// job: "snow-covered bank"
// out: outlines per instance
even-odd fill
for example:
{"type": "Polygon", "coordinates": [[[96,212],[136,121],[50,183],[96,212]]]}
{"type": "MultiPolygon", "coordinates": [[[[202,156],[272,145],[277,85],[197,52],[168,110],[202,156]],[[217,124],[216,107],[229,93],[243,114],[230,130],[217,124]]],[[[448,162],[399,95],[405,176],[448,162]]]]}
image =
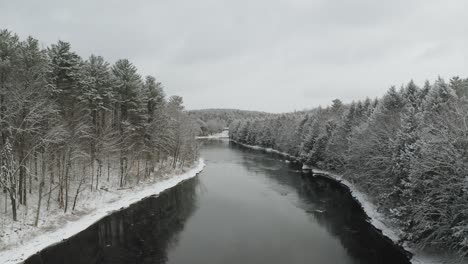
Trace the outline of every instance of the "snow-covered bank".
{"type": "Polygon", "coordinates": [[[199,136],[195,138],[199,139],[214,139],[225,138],[229,138],[229,131],[227,130],[225,130],[219,133],[207,136],[199,136]]]}
{"type": "Polygon", "coordinates": [[[95,210],[80,216],[76,217],[72,220],[64,223],[61,227],[52,231],[46,227],[41,228],[40,233],[30,238],[26,241],[18,241],[17,244],[0,252],[0,263],[5,264],[21,263],[30,256],[47,247],[60,242],[78,233],[104,217],[116,211],[127,207],[141,200],[146,197],[159,194],[163,191],[173,187],[185,180],[195,177],[205,166],[203,159],[200,159],[194,167],[184,173],[168,177],[155,183],[143,184],[136,186],[132,189],[128,189],[115,191],[106,192],[95,202],[94,206],[95,210]]]}
{"type": "MultiPolygon", "coordinates": [[[[354,198],[361,206],[368,217],[369,223],[382,232],[382,234],[392,240],[395,244],[399,245],[402,232],[397,226],[390,224],[390,222],[385,215],[379,212],[378,208],[366,194],[360,191],[355,184],[346,179],[341,175],[336,174],[326,171],[312,168],[312,173],[324,177],[326,177],[335,181],[339,182],[348,188],[354,198]]],[[[413,254],[411,262],[415,264],[429,264],[444,263],[444,256],[436,255],[429,255],[424,252],[418,251],[406,244],[401,246],[407,251],[413,254]]],[[[250,149],[261,150],[282,155],[282,156],[297,160],[297,158],[289,154],[274,149],[240,143],[231,139],[235,143],[250,149]]]]}
{"type": "MultiPolygon", "coordinates": [[[[351,182],[343,178],[343,175],[339,175],[331,172],[314,168],[312,169],[312,173],[319,176],[326,177],[341,183],[348,188],[354,198],[361,206],[366,214],[369,218],[369,223],[382,232],[382,234],[392,240],[396,244],[400,245],[400,240],[403,233],[398,227],[389,223],[390,222],[385,215],[379,212],[377,207],[366,194],[362,192],[351,182]]],[[[413,254],[411,262],[415,264],[434,264],[441,263],[445,260],[443,256],[430,256],[422,252],[418,251],[406,244],[403,244],[402,247],[407,251],[413,254]]]]}
{"type": "Polygon", "coordinates": [[[235,143],[244,147],[256,150],[262,150],[271,153],[279,154],[279,155],[295,160],[297,160],[297,158],[287,153],[276,150],[272,148],[265,148],[260,146],[254,145],[250,145],[241,143],[231,139],[231,141],[235,143]]]}

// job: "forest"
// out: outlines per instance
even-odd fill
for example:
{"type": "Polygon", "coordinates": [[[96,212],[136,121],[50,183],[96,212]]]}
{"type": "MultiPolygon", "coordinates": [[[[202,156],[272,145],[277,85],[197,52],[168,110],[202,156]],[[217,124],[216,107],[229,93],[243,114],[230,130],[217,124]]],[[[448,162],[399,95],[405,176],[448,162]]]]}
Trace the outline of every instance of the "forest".
{"type": "Polygon", "coordinates": [[[256,145],[288,153],[304,164],[339,173],[372,198],[382,212],[403,231],[402,242],[408,242],[420,248],[457,251],[461,256],[467,256],[468,250],[468,79],[453,77],[447,82],[439,77],[434,83],[426,82],[421,88],[412,81],[398,89],[392,86],[382,98],[357,101],[347,104],[337,99],[333,100],[332,105],[324,108],[320,107],[307,112],[294,113],[233,121],[230,126],[230,136],[232,140],[249,145],[256,145]]]}
{"type": "Polygon", "coordinates": [[[199,128],[199,136],[205,136],[220,132],[227,127],[235,120],[251,118],[260,118],[268,116],[271,116],[271,114],[264,112],[233,109],[202,109],[198,110],[191,110],[187,112],[193,119],[195,119],[199,128]]]}
{"type": "Polygon", "coordinates": [[[2,223],[8,218],[14,221],[25,221],[29,225],[38,225],[41,216],[47,217],[49,211],[66,213],[74,210],[83,192],[103,192],[110,186],[121,189],[127,188],[151,177],[156,177],[164,171],[171,171],[188,166],[198,159],[198,146],[194,138],[199,129],[185,111],[182,98],[178,96],[166,97],[161,83],[153,76],[142,77],[135,66],[128,59],[120,59],[111,65],[103,57],[92,55],[85,60],[72,50],[70,43],[60,41],[45,48],[41,47],[39,41],[31,37],[22,40],[14,33],[8,30],[0,30],[0,152],[1,160],[0,180],[2,223]],[[107,188],[101,187],[104,182],[107,188]]]}

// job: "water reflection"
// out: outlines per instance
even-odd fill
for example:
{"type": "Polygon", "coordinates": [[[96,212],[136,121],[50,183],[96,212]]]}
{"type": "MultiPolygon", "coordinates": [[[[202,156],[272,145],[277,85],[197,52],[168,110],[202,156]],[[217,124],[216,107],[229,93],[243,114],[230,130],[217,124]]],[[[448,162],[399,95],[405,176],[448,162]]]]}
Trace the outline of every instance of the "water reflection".
{"type": "Polygon", "coordinates": [[[255,150],[251,150],[231,142],[231,148],[244,152],[243,159],[243,164],[247,169],[256,173],[261,173],[274,182],[271,187],[281,195],[285,196],[296,206],[309,213],[313,221],[318,223],[327,229],[329,233],[338,238],[351,257],[361,263],[410,263],[408,259],[409,253],[404,251],[401,247],[396,246],[387,238],[382,236],[380,232],[367,222],[367,216],[359,204],[355,201],[346,187],[339,183],[324,177],[314,176],[309,172],[305,173],[300,170],[301,166],[292,162],[286,162],[281,155],[255,150]]]}
{"type": "Polygon", "coordinates": [[[406,254],[402,248],[396,246],[388,239],[382,236],[381,233],[366,221],[367,217],[360,206],[353,200],[348,190],[340,184],[325,178],[319,177],[304,177],[302,187],[299,193],[306,205],[310,203],[317,205],[321,209],[309,211],[317,221],[329,231],[333,235],[339,237],[340,241],[350,255],[364,263],[409,263],[406,254]]]}
{"type": "Polygon", "coordinates": [[[26,263],[68,264],[83,263],[124,263],[209,264],[213,263],[234,264],[254,264],[263,263],[274,264],[315,263],[326,264],[389,263],[394,264],[409,263],[405,254],[377,232],[366,220],[365,214],[346,189],[338,183],[325,178],[302,174],[298,164],[284,162],[284,158],[273,154],[248,149],[219,140],[202,141],[202,154],[207,164],[203,172],[197,177],[163,193],[158,198],[152,197],[108,217],[67,241],[47,249],[29,259],[26,263]]]}
{"type": "Polygon", "coordinates": [[[170,247],[177,244],[177,236],[183,230],[185,222],[193,213],[196,208],[196,192],[199,178],[193,178],[168,191],[163,192],[157,197],[150,197],[128,208],[108,216],[77,235],[59,244],[46,249],[27,260],[27,264],[45,263],[49,264],[62,263],[72,264],[79,263],[107,263],[111,264],[128,263],[165,263],[167,259],[167,253],[170,247]]]}

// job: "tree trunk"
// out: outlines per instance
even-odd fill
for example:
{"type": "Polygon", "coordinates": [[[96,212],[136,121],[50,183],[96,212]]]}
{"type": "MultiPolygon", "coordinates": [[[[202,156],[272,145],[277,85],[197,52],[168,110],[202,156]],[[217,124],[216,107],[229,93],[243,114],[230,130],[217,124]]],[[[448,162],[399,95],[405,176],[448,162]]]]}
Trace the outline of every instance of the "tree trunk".
{"type": "Polygon", "coordinates": [[[92,192],[93,189],[94,177],[94,172],[95,168],[94,163],[94,154],[92,150],[91,159],[91,185],[90,187],[92,192]]]}
{"type": "Polygon", "coordinates": [[[76,210],[75,209],[78,197],[78,196],[80,192],[81,187],[84,181],[84,173],[83,176],[82,176],[75,195],[73,204],[72,211],[76,210]]]}
{"type": "MultiPolygon", "coordinates": [[[[5,96],[3,93],[5,90],[4,83],[4,79],[3,81],[4,76],[2,76],[2,85],[1,89],[2,93],[0,96],[0,119],[3,120],[5,119],[6,106],[5,105],[5,96]]],[[[4,147],[7,141],[7,130],[4,126],[4,122],[1,123],[2,144],[4,147]]]]}
{"type": "MultiPolygon", "coordinates": [[[[94,131],[94,134],[91,140],[90,159],[91,157],[91,173],[92,171],[91,180],[91,192],[93,189],[94,177],[95,169],[96,149],[96,139],[98,136],[97,114],[97,109],[93,109],[91,113],[92,117],[92,127],[94,131]]],[[[98,187],[96,184],[96,191],[98,187]]],[[[98,181],[96,178],[96,182],[98,181]]]]}
{"type": "MultiPolygon", "coordinates": [[[[37,151],[34,151],[34,177],[37,182],[38,177],[38,173],[37,158],[37,151]]],[[[29,173],[29,194],[33,193],[32,192],[32,173],[29,173]]]]}
{"type": "Polygon", "coordinates": [[[50,203],[52,192],[52,186],[54,183],[54,164],[53,164],[55,160],[55,155],[52,153],[50,161],[51,162],[50,171],[50,177],[49,188],[49,192],[47,204],[47,210],[48,212],[50,207],[50,203]]]}
{"type": "Polygon", "coordinates": [[[11,190],[10,191],[11,206],[12,210],[13,221],[17,221],[17,217],[16,202],[16,191],[17,190],[13,189],[11,190]]]}
{"type": "Polygon", "coordinates": [[[50,181],[49,188],[49,193],[47,203],[47,211],[49,211],[51,198],[52,192],[52,181],[50,181]]]}
{"type": "Polygon", "coordinates": [[[57,160],[58,178],[59,189],[58,194],[57,200],[59,204],[59,208],[63,208],[63,177],[61,161],[61,155],[58,155],[57,160]]]}
{"type": "MultiPolygon", "coordinates": [[[[37,228],[39,219],[41,206],[42,198],[43,188],[45,184],[46,164],[44,157],[44,152],[43,150],[41,157],[42,155],[42,163],[41,170],[42,168],[41,178],[39,186],[38,201],[37,211],[36,216],[35,223],[36,224],[34,224],[37,228]]],[[[35,164],[37,170],[37,154],[35,157],[35,164]]]]}
{"type": "Polygon", "coordinates": [[[65,167],[65,205],[64,212],[67,212],[68,207],[69,195],[68,196],[69,190],[69,175],[71,167],[71,159],[72,151],[71,148],[68,152],[68,156],[65,167]]]}
{"type": "Polygon", "coordinates": [[[121,154],[120,161],[120,187],[123,187],[123,183],[124,171],[124,159],[121,154]]]}
{"type": "Polygon", "coordinates": [[[137,156],[137,184],[139,184],[140,180],[140,160],[137,156]]]}
{"type": "Polygon", "coordinates": [[[35,176],[35,180],[38,180],[38,168],[37,157],[37,153],[38,152],[34,151],[34,160],[35,176]]]}
{"type": "Polygon", "coordinates": [[[102,173],[102,162],[99,158],[97,161],[98,162],[98,166],[97,171],[98,169],[96,176],[96,190],[98,190],[99,186],[99,179],[102,173]]]}
{"type": "Polygon", "coordinates": [[[145,179],[149,178],[150,173],[149,172],[148,161],[149,163],[148,159],[146,159],[145,164],[145,173],[144,177],[145,179]]]}
{"type": "Polygon", "coordinates": [[[110,159],[108,155],[107,160],[107,182],[109,182],[110,178],[110,167],[111,169],[110,159]]]}
{"type": "Polygon", "coordinates": [[[55,184],[54,173],[54,168],[53,164],[55,160],[55,155],[53,152],[51,155],[50,164],[51,162],[50,170],[51,172],[50,177],[51,175],[50,179],[50,183],[52,184],[55,184]]]}
{"type": "Polygon", "coordinates": [[[5,202],[4,207],[4,211],[5,215],[9,212],[7,211],[8,205],[8,194],[6,189],[2,190],[4,191],[5,197],[4,196],[5,200],[4,198],[5,202]]]}
{"type": "Polygon", "coordinates": [[[176,147],[174,155],[173,164],[172,162],[172,166],[175,170],[176,167],[179,154],[180,150],[180,143],[178,140],[176,147]]]}
{"type": "Polygon", "coordinates": [[[24,151],[21,145],[20,147],[18,159],[19,161],[19,183],[18,188],[19,204],[23,204],[25,203],[23,199],[24,184],[25,182],[24,178],[25,176],[24,167],[22,166],[22,162],[24,159],[24,151]]]}
{"type": "Polygon", "coordinates": [[[24,205],[27,205],[27,178],[26,173],[27,173],[25,164],[24,162],[21,168],[23,168],[23,182],[24,180],[23,187],[23,197],[24,195],[23,199],[24,205]]]}
{"type": "Polygon", "coordinates": [[[123,180],[125,186],[126,183],[126,177],[128,173],[128,160],[126,156],[124,159],[124,173],[123,180]]]}

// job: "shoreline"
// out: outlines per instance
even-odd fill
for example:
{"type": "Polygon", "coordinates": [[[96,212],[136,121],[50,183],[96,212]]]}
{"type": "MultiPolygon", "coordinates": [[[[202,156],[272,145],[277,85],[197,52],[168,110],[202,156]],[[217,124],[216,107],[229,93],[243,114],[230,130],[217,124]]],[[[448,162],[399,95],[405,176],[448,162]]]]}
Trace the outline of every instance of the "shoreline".
{"type": "Polygon", "coordinates": [[[145,186],[133,193],[131,192],[123,193],[119,200],[111,200],[106,203],[104,207],[84,215],[75,221],[71,221],[67,223],[62,227],[49,232],[45,232],[25,242],[20,243],[0,252],[0,263],[5,264],[12,264],[21,263],[31,256],[46,248],[61,242],[77,234],[103,218],[117,211],[127,208],[133,204],[138,202],[145,198],[153,195],[157,195],[164,191],[173,187],[184,181],[196,176],[202,171],[205,166],[204,158],[200,158],[196,164],[184,173],[172,176],[169,178],[145,186]]]}
{"type": "Polygon", "coordinates": [[[229,139],[229,135],[227,131],[223,131],[223,132],[218,133],[205,136],[196,136],[196,139],[229,139]]]}
{"type": "MultiPolygon", "coordinates": [[[[414,264],[435,264],[443,262],[443,257],[437,256],[429,256],[416,250],[405,243],[399,243],[401,231],[399,228],[384,223],[389,221],[384,215],[377,211],[377,207],[369,198],[366,194],[362,192],[352,183],[346,179],[343,178],[343,175],[339,175],[331,172],[315,168],[311,168],[312,174],[318,174],[318,176],[327,178],[335,181],[341,184],[349,190],[352,196],[361,206],[368,217],[368,221],[373,227],[381,232],[383,236],[391,240],[395,245],[400,247],[411,254],[410,262],[414,264]]],[[[254,145],[250,145],[238,142],[232,139],[229,140],[234,143],[250,149],[266,151],[268,153],[274,153],[298,161],[298,158],[286,153],[273,149],[254,145]]]]}

